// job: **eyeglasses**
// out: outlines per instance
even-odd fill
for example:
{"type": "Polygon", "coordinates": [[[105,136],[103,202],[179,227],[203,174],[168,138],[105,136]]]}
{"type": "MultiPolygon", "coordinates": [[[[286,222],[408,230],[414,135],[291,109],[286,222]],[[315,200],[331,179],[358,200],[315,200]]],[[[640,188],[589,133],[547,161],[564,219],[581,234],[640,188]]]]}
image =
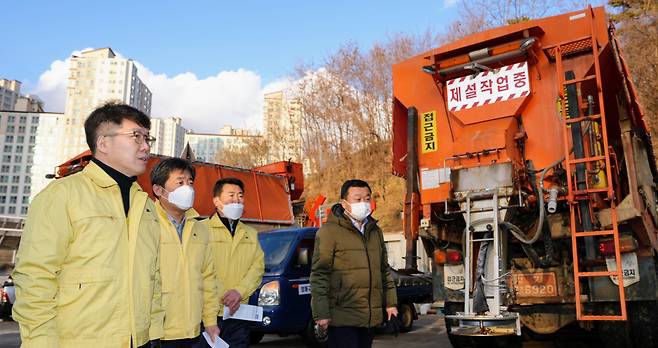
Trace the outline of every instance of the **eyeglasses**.
{"type": "Polygon", "coordinates": [[[138,144],[143,144],[145,141],[147,145],[151,146],[156,140],[156,138],[149,135],[150,134],[145,134],[138,131],[127,131],[125,132],[120,132],[109,134],[103,135],[105,136],[109,136],[109,137],[113,136],[122,135],[128,135],[134,138],[135,142],[138,144]]]}

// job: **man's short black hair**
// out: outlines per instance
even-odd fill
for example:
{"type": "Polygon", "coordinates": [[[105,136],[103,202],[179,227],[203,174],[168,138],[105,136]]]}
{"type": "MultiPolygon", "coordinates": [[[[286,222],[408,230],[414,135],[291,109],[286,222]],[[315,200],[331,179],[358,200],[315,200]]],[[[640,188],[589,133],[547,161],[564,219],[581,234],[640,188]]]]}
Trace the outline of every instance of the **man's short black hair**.
{"type": "Polygon", "coordinates": [[[109,102],[93,110],[85,121],[84,125],[87,144],[94,155],[96,151],[96,143],[98,136],[97,132],[100,126],[105,123],[115,124],[120,126],[124,119],[126,119],[134,122],[140,126],[150,130],[151,124],[150,119],[146,114],[131,106],[114,102],[109,102]]]}
{"type": "Polygon", "coordinates": [[[368,183],[362,180],[358,179],[351,179],[346,181],[345,181],[341,188],[341,199],[347,199],[349,188],[353,187],[364,188],[368,188],[369,192],[372,193],[372,191],[368,183]]]}
{"type": "Polygon", "coordinates": [[[221,193],[224,185],[229,184],[236,185],[240,187],[244,194],[244,184],[240,179],[231,177],[226,177],[228,178],[223,178],[217,181],[214,186],[213,191],[213,197],[218,197],[221,193]]]}
{"type": "MultiPolygon", "coordinates": [[[[167,180],[168,180],[171,173],[177,170],[185,171],[189,172],[193,181],[195,178],[195,169],[191,162],[187,160],[179,158],[167,158],[158,163],[152,170],[150,174],[150,177],[152,185],[156,185],[164,187],[167,180]]],[[[158,195],[154,193],[154,195],[158,195]]]]}

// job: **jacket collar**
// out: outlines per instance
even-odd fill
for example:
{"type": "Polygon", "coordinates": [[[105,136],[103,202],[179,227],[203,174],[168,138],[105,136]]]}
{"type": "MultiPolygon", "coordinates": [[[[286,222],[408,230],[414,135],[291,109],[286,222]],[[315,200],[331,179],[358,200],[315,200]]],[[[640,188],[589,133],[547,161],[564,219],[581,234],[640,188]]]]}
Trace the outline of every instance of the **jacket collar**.
{"type": "MultiPolygon", "coordinates": [[[[113,186],[118,186],[118,183],[99,166],[91,160],[85,167],[82,171],[83,174],[88,176],[95,184],[102,188],[107,188],[113,186]]],[[[130,188],[132,192],[136,187],[137,191],[143,191],[140,186],[135,180],[130,188]]]]}
{"type": "Polygon", "coordinates": [[[137,178],[136,176],[129,177],[117,170],[94,157],[92,157],[91,162],[97,165],[116,182],[117,182],[119,186],[123,189],[128,189],[137,178]]]}
{"type": "MultiPolygon", "coordinates": [[[[210,218],[209,221],[209,225],[210,227],[223,229],[230,233],[224,224],[221,220],[219,216],[215,211],[210,218]]],[[[238,220],[238,224],[236,225],[235,230],[237,231],[242,223],[242,222],[238,220]]]]}
{"type": "MultiPolygon", "coordinates": [[[[212,228],[218,229],[225,233],[229,236],[231,236],[230,232],[219,218],[218,214],[214,213],[209,220],[209,227],[212,228]]],[[[233,241],[233,247],[235,247],[241,239],[245,236],[246,232],[244,228],[244,223],[241,221],[239,221],[235,229],[233,236],[232,235],[233,241]]]]}
{"type": "MultiPolygon", "coordinates": [[[[340,203],[336,203],[331,209],[331,213],[327,218],[327,222],[336,224],[340,226],[354,231],[360,234],[360,231],[355,227],[350,219],[345,215],[345,211],[340,203]]],[[[378,221],[371,216],[369,216],[366,222],[365,231],[366,232],[370,231],[376,224],[378,221]]]]}
{"type": "Polygon", "coordinates": [[[116,181],[99,166],[99,165],[92,161],[90,161],[85,167],[82,172],[90,178],[95,184],[103,188],[107,188],[113,186],[118,185],[116,181]]]}

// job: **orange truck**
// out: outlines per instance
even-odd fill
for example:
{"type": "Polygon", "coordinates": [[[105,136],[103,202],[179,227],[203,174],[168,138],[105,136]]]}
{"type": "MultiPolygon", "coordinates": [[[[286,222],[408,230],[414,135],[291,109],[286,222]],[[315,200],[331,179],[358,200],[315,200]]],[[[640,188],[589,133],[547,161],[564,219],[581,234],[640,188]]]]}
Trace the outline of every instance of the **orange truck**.
{"type": "MultiPolygon", "coordinates": [[[[293,203],[300,199],[304,189],[303,164],[287,161],[282,161],[251,169],[246,169],[211,163],[192,161],[197,175],[194,182],[195,194],[194,208],[202,216],[211,216],[215,210],[212,200],[212,191],[217,180],[228,177],[234,177],[242,180],[245,186],[245,202],[244,212],[241,220],[260,230],[290,226],[297,223],[295,213],[293,209],[293,203]]],[[[91,159],[91,152],[87,150],[57,167],[55,175],[51,178],[60,178],[80,171],[91,159]]],[[[150,197],[154,199],[150,177],[151,169],[167,156],[151,155],[147,165],[147,172],[137,177],[137,182],[150,197]]]]}
{"type": "Polygon", "coordinates": [[[416,270],[416,241],[419,237],[429,255],[434,255],[434,299],[444,301],[449,339],[455,347],[470,346],[484,340],[517,341],[522,337],[586,329],[601,336],[604,344],[616,347],[637,346],[658,347],[658,321],[656,171],[650,136],[631,76],[603,7],[589,9],[515,24],[477,33],[393,65],[393,173],[407,179],[403,221],[407,242],[406,269],[416,270]]]}

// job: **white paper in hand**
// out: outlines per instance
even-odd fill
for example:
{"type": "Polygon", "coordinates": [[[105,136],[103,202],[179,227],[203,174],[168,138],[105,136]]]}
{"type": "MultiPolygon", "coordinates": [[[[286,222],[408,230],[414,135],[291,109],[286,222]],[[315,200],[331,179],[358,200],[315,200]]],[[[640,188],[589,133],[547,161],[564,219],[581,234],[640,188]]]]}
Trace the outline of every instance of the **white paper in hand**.
{"type": "Polygon", "coordinates": [[[208,344],[211,348],[228,348],[229,346],[227,343],[220,338],[216,336],[214,344],[211,340],[209,335],[205,332],[202,333],[202,334],[208,344]]]}
{"type": "Polygon", "coordinates": [[[224,310],[223,317],[224,320],[229,319],[237,319],[249,321],[261,322],[263,317],[263,309],[262,307],[244,304],[241,304],[238,310],[231,316],[228,306],[224,306],[224,310]]]}

